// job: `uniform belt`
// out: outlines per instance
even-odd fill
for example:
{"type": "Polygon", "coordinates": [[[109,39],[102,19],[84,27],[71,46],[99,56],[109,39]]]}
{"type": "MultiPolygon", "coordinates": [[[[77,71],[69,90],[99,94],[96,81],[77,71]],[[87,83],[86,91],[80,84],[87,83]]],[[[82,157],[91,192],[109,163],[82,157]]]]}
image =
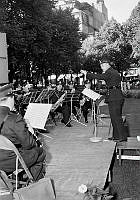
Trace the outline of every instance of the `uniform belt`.
{"type": "Polygon", "coordinates": [[[121,89],[121,86],[111,86],[109,87],[107,88],[109,89],[121,89]]]}

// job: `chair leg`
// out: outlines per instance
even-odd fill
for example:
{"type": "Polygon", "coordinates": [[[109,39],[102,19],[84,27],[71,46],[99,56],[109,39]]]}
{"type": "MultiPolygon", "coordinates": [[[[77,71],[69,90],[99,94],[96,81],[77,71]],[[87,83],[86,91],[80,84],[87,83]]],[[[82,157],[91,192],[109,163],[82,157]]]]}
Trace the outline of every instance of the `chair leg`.
{"type": "Polygon", "coordinates": [[[120,167],[122,163],[121,160],[122,150],[120,148],[119,151],[119,163],[120,167]]]}

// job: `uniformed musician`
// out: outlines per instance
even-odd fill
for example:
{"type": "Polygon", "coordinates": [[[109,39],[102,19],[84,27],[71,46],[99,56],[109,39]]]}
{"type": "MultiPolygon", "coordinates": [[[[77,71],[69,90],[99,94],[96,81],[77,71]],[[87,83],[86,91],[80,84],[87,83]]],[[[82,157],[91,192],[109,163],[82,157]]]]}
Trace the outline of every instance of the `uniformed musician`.
{"type": "MultiPolygon", "coordinates": [[[[72,125],[69,123],[68,123],[70,116],[70,109],[67,103],[68,102],[63,101],[57,108],[55,111],[56,113],[59,112],[57,113],[62,113],[63,118],[62,118],[61,122],[65,124],[67,127],[71,127],[72,125]]],[[[56,91],[58,96],[57,99],[55,99],[54,103],[63,95],[65,91],[64,90],[63,86],[61,82],[60,81],[56,87],[56,91]]],[[[55,113],[51,113],[51,114],[53,117],[54,118],[55,113]]]]}
{"type": "MultiPolygon", "coordinates": [[[[90,98],[86,96],[81,93],[80,98],[80,102],[81,110],[83,114],[85,121],[85,123],[88,123],[88,117],[89,109],[92,109],[92,103],[90,98]]],[[[91,87],[91,82],[88,80],[87,79],[84,83],[85,87],[86,88],[90,89],[91,87]]]]}
{"type": "MultiPolygon", "coordinates": [[[[45,171],[44,164],[43,165],[46,155],[46,154],[42,147],[37,146],[36,140],[35,140],[33,136],[29,131],[27,124],[21,115],[14,112],[13,113],[14,103],[14,97],[12,93],[11,92],[11,85],[6,85],[1,87],[0,88],[0,129],[1,134],[8,138],[17,148],[30,171],[34,179],[34,180],[38,180],[44,176],[45,171]]],[[[12,173],[14,170],[15,172],[16,155],[11,151],[4,150],[0,149],[0,170],[4,170],[7,173],[12,173]]]]}
{"type": "MultiPolygon", "coordinates": [[[[68,92],[69,93],[73,94],[72,101],[72,112],[77,119],[78,121],[79,117],[77,113],[76,107],[79,108],[80,107],[79,102],[78,94],[75,86],[73,82],[72,81],[69,83],[69,87],[68,92]],[[77,93],[77,97],[76,95],[77,93]]],[[[68,102],[69,108],[71,111],[71,102],[70,101],[68,102]]]]}
{"type": "Polygon", "coordinates": [[[109,138],[110,139],[116,141],[125,141],[127,138],[122,118],[122,110],[124,102],[124,97],[121,90],[121,79],[120,75],[117,70],[113,69],[107,57],[104,57],[100,62],[101,67],[103,72],[102,74],[98,74],[88,73],[87,74],[83,71],[82,72],[86,74],[86,77],[86,78],[90,80],[94,79],[98,79],[103,80],[106,82],[107,88],[106,98],[106,102],[108,102],[109,111],[113,128],[113,137],[109,138]]]}

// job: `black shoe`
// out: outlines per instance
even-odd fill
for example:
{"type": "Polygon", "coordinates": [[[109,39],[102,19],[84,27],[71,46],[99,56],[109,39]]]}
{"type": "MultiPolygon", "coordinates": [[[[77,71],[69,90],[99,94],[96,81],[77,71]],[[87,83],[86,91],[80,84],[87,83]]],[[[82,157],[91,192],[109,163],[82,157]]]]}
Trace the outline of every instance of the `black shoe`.
{"type": "Polygon", "coordinates": [[[114,137],[109,137],[108,140],[114,140],[114,137]]]}
{"type": "Polygon", "coordinates": [[[65,125],[68,127],[72,127],[72,125],[70,124],[65,125]]]}
{"type": "Polygon", "coordinates": [[[113,141],[118,143],[119,142],[121,141],[118,139],[113,139],[113,141]]]}
{"type": "Polygon", "coordinates": [[[126,142],[128,140],[126,139],[120,139],[119,142],[126,142]]]}

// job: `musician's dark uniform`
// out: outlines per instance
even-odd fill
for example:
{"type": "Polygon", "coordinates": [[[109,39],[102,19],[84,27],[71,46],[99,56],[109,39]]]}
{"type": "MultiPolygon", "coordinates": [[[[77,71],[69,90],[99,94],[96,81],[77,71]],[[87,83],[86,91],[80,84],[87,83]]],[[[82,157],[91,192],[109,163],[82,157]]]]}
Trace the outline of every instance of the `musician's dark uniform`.
{"type": "MultiPolygon", "coordinates": [[[[21,115],[13,112],[11,112],[9,108],[5,106],[0,106],[0,127],[3,121],[3,120],[8,113],[8,116],[1,129],[1,134],[5,136],[14,143],[16,147],[17,147],[27,166],[30,170],[35,180],[37,180],[43,177],[44,168],[44,164],[43,163],[45,159],[46,154],[42,147],[37,147],[36,145],[36,141],[31,133],[29,133],[28,129],[24,120],[21,115]]],[[[15,169],[15,162],[16,156],[13,151],[1,150],[0,148],[0,169],[5,171],[6,172],[13,172],[15,169]]]]}
{"type": "MultiPolygon", "coordinates": [[[[60,104],[55,111],[56,112],[62,113],[63,117],[63,119],[61,121],[65,124],[67,124],[70,118],[70,109],[66,102],[65,103],[65,99],[62,103],[62,107],[60,104]]],[[[60,97],[64,94],[64,91],[57,91],[56,89],[56,94],[58,95],[53,95],[51,98],[51,103],[54,104],[55,104],[60,97]]],[[[51,112],[51,115],[53,119],[55,117],[55,113],[53,112],[51,112]]]]}
{"type": "Polygon", "coordinates": [[[92,109],[92,106],[91,99],[88,99],[88,97],[85,101],[85,102],[81,107],[81,109],[83,113],[84,119],[85,117],[85,122],[88,123],[88,116],[87,118],[89,111],[89,109],[92,109]]]}
{"type": "Polygon", "coordinates": [[[122,109],[124,102],[124,97],[121,90],[121,78],[117,70],[116,70],[111,67],[107,69],[105,73],[101,74],[97,74],[87,73],[87,79],[91,80],[92,79],[96,79],[105,80],[107,87],[106,102],[108,103],[109,111],[113,128],[113,136],[114,140],[118,140],[123,141],[121,140],[126,140],[126,135],[122,118],[122,109]]]}

